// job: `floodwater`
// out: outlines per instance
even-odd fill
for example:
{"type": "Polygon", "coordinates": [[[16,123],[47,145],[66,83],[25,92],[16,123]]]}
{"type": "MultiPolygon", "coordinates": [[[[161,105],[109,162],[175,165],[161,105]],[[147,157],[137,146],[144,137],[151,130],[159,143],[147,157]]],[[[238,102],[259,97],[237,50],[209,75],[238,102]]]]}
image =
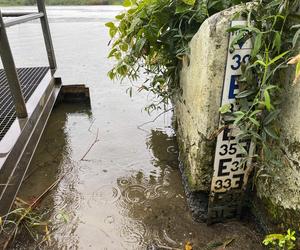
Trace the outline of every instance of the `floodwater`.
{"type": "MultiPolygon", "coordinates": [[[[51,191],[41,205],[40,210],[47,211],[50,219],[50,241],[38,247],[49,249],[184,249],[185,242],[190,241],[193,245],[193,249],[216,249],[222,243],[231,242],[225,249],[261,249],[261,238],[254,230],[253,224],[248,221],[207,226],[193,221],[187,205],[178,165],[178,155],[175,135],[171,125],[171,112],[161,116],[156,120],[139,127],[143,123],[153,120],[158,114],[153,113],[151,117],[141,109],[152,101],[146,93],[135,94],[131,99],[126,93],[127,83],[112,83],[105,74],[114,64],[106,58],[108,50],[107,46],[109,39],[104,23],[111,19],[123,8],[115,6],[102,7],[49,7],[48,12],[56,55],[59,69],[57,75],[61,76],[64,84],[85,83],[91,90],[91,107],[81,104],[66,104],[57,106],[53,111],[31,164],[26,180],[18,196],[27,201],[32,201],[57,179],[62,178],[57,187],[51,191]]],[[[8,29],[17,66],[36,66],[47,65],[47,59],[39,23],[33,22],[8,29]]],[[[37,244],[29,236],[16,239],[14,249],[37,249],[37,244]]],[[[21,10],[25,8],[9,8],[21,10]]]]}

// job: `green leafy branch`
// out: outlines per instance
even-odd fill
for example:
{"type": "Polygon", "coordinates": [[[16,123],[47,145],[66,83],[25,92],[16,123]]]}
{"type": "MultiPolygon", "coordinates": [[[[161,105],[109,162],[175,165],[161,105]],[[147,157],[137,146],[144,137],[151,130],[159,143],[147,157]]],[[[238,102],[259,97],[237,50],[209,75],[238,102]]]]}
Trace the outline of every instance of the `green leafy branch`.
{"type": "Polygon", "coordinates": [[[282,146],[281,129],[280,123],[282,98],[283,89],[287,87],[287,80],[284,71],[287,67],[287,63],[296,64],[296,74],[295,83],[299,78],[299,55],[290,60],[290,57],[296,54],[296,45],[299,39],[300,29],[299,25],[294,25],[291,17],[294,10],[300,5],[299,1],[287,0],[262,0],[250,10],[245,10],[243,14],[248,21],[246,25],[242,26],[237,26],[228,30],[231,32],[237,32],[238,35],[231,45],[232,47],[243,39],[252,39],[253,48],[250,61],[247,65],[243,65],[242,69],[243,73],[238,81],[240,91],[236,98],[239,104],[237,111],[231,112],[225,107],[221,108],[221,112],[232,117],[233,123],[239,130],[239,139],[251,139],[255,141],[257,152],[256,156],[257,174],[263,171],[268,172],[268,169],[274,167],[281,167],[289,163],[287,159],[282,146]]]}
{"type": "MultiPolygon", "coordinates": [[[[180,93],[179,80],[179,74],[181,67],[183,58],[189,54],[189,48],[188,44],[203,22],[210,16],[231,6],[251,0],[141,0],[125,0],[123,5],[128,8],[125,12],[116,16],[116,22],[112,22],[106,23],[111,37],[111,49],[108,57],[113,58],[117,61],[116,65],[110,70],[108,74],[111,79],[120,79],[129,78],[132,82],[136,82],[141,76],[146,77],[145,81],[139,84],[138,91],[146,91],[152,93],[156,98],[147,108],[148,111],[165,107],[173,96],[180,93]]],[[[132,96],[132,85],[127,92],[132,96]]]]}

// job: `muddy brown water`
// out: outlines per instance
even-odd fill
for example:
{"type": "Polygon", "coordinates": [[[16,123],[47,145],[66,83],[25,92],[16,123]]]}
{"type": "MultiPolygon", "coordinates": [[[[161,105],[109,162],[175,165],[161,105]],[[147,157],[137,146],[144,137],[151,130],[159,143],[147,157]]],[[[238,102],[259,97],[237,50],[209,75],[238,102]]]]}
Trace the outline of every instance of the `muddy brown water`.
{"type": "MultiPolygon", "coordinates": [[[[184,249],[184,244],[188,241],[192,242],[194,249],[216,249],[217,243],[233,240],[225,249],[261,249],[261,236],[255,232],[253,223],[247,221],[218,224],[211,226],[193,221],[187,205],[178,164],[178,155],[175,134],[171,126],[172,113],[167,113],[152,123],[148,123],[139,130],[138,126],[154,118],[157,114],[153,113],[151,118],[141,109],[152,100],[147,94],[134,95],[132,99],[125,93],[128,84],[112,83],[105,74],[113,64],[106,57],[108,50],[107,44],[109,40],[104,24],[120,11],[121,7],[113,6],[101,7],[49,7],[48,12],[59,69],[57,74],[63,78],[64,84],[86,83],[91,89],[91,107],[77,104],[66,104],[57,106],[53,111],[31,164],[26,181],[23,185],[18,196],[27,201],[32,201],[42,193],[52,182],[63,176],[59,184],[41,204],[40,209],[47,212],[50,220],[51,244],[40,248],[53,249],[184,249]],[[98,136],[99,141],[94,145],[83,160],[81,159],[98,136]]],[[[39,66],[48,64],[39,24],[34,22],[8,29],[17,66],[39,66]]],[[[13,249],[37,249],[36,243],[23,236],[16,239],[13,249]]],[[[8,9],[31,10],[32,7],[8,9]]]]}

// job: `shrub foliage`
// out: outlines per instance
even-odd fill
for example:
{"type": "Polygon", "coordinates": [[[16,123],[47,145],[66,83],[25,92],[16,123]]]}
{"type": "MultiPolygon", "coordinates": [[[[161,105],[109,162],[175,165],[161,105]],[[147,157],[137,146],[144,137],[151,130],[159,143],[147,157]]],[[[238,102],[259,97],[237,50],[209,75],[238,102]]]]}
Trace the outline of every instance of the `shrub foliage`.
{"type": "MultiPolygon", "coordinates": [[[[167,104],[171,97],[180,91],[178,83],[179,79],[179,73],[183,57],[189,53],[189,48],[188,44],[203,22],[210,16],[222,10],[250,0],[142,0],[124,0],[124,6],[128,8],[124,13],[116,16],[118,23],[110,22],[106,24],[110,32],[112,48],[108,56],[116,59],[117,63],[109,73],[111,79],[118,78],[122,79],[127,77],[131,80],[136,81],[141,75],[146,76],[146,81],[139,86],[139,91],[144,90],[151,92],[157,97],[152,104],[147,107],[148,111],[160,108],[167,104]]],[[[132,93],[132,86],[129,90],[130,94],[132,93]]]]}

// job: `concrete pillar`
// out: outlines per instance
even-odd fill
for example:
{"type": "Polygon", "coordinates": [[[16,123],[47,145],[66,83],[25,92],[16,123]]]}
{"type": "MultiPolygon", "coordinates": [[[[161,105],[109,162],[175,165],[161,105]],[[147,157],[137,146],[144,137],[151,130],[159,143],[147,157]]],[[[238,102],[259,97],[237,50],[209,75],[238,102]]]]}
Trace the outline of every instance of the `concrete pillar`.
{"type": "MultiPolygon", "coordinates": [[[[183,173],[190,191],[199,192],[208,195],[211,185],[216,139],[214,132],[219,128],[219,111],[223,86],[228,45],[228,35],[227,30],[233,17],[241,8],[235,7],[216,14],[205,21],[190,43],[191,54],[189,59],[185,58],[181,74],[180,85],[182,92],[174,101],[176,106],[175,113],[177,121],[177,132],[181,159],[183,163],[183,173]]],[[[285,84],[285,95],[280,120],[287,159],[290,163],[290,167],[283,166],[279,168],[269,169],[265,176],[257,179],[253,205],[253,210],[256,216],[269,228],[273,226],[285,228],[289,227],[295,229],[300,229],[300,97],[300,84],[291,87],[295,69],[290,69],[282,73],[282,77],[285,84]]],[[[205,214],[205,209],[200,210],[205,214]]]]}

